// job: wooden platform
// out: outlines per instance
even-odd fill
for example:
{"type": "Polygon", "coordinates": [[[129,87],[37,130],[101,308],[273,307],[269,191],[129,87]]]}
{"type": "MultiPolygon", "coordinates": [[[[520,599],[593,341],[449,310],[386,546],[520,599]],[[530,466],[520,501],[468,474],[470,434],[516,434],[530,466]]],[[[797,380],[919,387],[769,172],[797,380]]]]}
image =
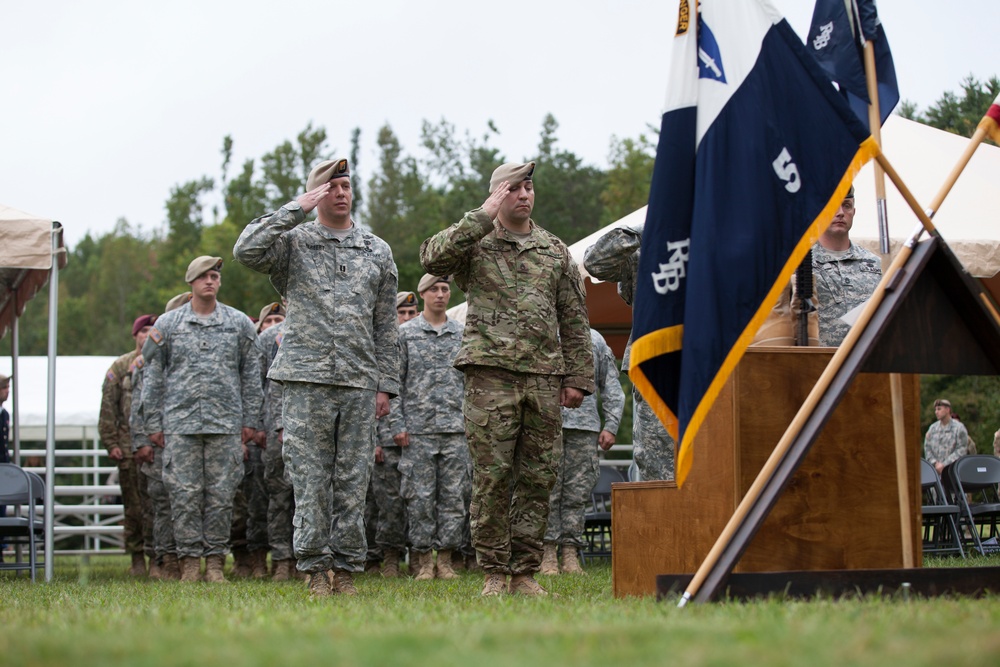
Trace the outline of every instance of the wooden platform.
{"type": "MultiPolygon", "coordinates": [[[[613,589],[616,596],[656,594],[656,576],[663,573],[692,574],[698,568],[834,352],[824,348],[751,348],[721,393],[695,443],[692,470],[682,490],[671,482],[658,481],[614,484],[612,490],[613,589]]],[[[813,570],[864,570],[902,567],[902,556],[888,375],[860,374],[824,429],[823,433],[733,572],[765,572],[813,570]]],[[[908,442],[913,443],[909,464],[914,562],[920,565],[919,460],[921,443],[918,376],[904,376],[904,410],[908,442]]]]}

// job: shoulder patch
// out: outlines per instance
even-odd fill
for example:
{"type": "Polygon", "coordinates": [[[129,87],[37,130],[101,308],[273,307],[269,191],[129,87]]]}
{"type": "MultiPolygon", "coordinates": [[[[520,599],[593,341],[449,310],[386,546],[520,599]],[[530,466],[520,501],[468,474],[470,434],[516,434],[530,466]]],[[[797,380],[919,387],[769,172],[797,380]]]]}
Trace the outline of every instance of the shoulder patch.
{"type": "Polygon", "coordinates": [[[282,343],[283,337],[283,333],[280,333],[276,335],[275,340],[275,345],[280,347],[282,343]]]}
{"type": "Polygon", "coordinates": [[[114,372],[113,370],[109,370],[106,375],[106,379],[111,382],[113,382],[117,381],[117,377],[114,372]]]}
{"type": "Polygon", "coordinates": [[[154,326],[149,332],[148,337],[153,340],[154,343],[158,345],[162,345],[164,338],[162,333],[154,326]]]}

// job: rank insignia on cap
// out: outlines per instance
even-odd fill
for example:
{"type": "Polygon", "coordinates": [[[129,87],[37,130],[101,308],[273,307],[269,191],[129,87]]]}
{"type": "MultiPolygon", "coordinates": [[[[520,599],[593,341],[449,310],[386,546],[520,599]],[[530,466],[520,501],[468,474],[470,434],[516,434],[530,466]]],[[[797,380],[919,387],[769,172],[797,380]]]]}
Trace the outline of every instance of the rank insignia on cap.
{"type": "Polygon", "coordinates": [[[348,167],[346,159],[341,159],[338,163],[334,169],[334,173],[338,174],[342,174],[346,172],[348,167]]]}
{"type": "Polygon", "coordinates": [[[149,332],[148,337],[153,340],[154,343],[158,345],[162,345],[164,338],[162,334],[158,329],[154,327],[149,332]]]}

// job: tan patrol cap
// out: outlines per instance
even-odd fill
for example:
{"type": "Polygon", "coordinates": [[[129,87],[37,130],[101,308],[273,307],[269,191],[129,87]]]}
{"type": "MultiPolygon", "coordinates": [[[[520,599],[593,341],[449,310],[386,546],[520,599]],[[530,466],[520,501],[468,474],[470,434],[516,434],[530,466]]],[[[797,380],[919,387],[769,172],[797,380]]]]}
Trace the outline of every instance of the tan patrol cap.
{"type": "Polygon", "coordinates": [[[4,388],[8,386],[10,381],[11,377],[0,372],[0,388],[4,388]]]}
{"type": "Polygon", "coordinates": [[[349,177],[350,173],[347,159],[340,158],[338,159],[324,161],[315,166],[308,176],[306,188],[307,192],[312,190],[327,182],[336,178],[349,177]]]}
{"type": "Polygon", "coordinates": [[[417,290],[418,294],[422,294],[435,284],[441,282],[450,283],[451,280],[450,276],[436,276],[429,274],[425,274],[419,281],[417,290]]]}
{"type": "Polygon", "coordinates": [[[185,277],[185,281],[189,284],[209,270],[213,270],[221,272],[223,264],[222,257],[201,256],[192,261],[189,265],[185,277]]]}
{"type": "Polygon", "coordinates": [[[396,299],[396,308],[412,306],[417,306],[417,296],[412,292],[398,292],[396,299]]]}
{"type": "Polygon", "coordinates": [[[489,192],[492,193],[502,182],[506,181],[513,185],[518,184],[525,180],[531,180],[535,165],[535,161],[522,164],[518,163],[506,163],[496,168],[491,177],[490,181],[489,192]]]}
{"type": "Polygon", "coordinates": [[[192,296],[192,292],[186,292],[179,294],[169,300],[166,305],[164,312],[169,312],[182,306],[191,300],[192,296]]]}

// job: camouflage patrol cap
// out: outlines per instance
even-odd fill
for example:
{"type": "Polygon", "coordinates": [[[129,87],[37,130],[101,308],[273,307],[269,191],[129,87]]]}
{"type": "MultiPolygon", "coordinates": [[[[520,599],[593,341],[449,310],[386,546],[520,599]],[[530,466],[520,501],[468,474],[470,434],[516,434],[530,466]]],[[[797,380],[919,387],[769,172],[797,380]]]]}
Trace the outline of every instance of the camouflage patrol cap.
{"type": "Polygon", "coordinates": [[[132,336],[135,337],[141,330],[143,328],[147,326],[151,326],[155,323],[157,316],[153,314],[147,314],[139,317],[134,321],[132,329],[132,336]]]}
{"type": "Polygon", "coordinates": [[[192,292],[185,292],[180,294],[179,294],[169,300],[166,304],[164,312],[169,312],[182,306],[192,299],[192,292]]]}
{"type": "Polygon", "coordinates": [[[441,282],[450,283],[451,281],[450,276],[436,276],[429,274],[425,274],[420,280],[418,284],[417,291],[418,294],[422,294],[432,286],[437,283],[441,282]]]}
{"type": "Polygon", "coordinates": [[[398,292],[396,298],[396,308],[415,306],[417,305],[417,296],[412,292],[398,292]]]}
{"type": "Polygon", "coordinates": [[[489,192],[492,193],[502,182],[506,181],[514,185],[518,184],[525,180],[531,180],[535,165],[535,161],[522,164],[518,163],[506,163],[496,168],[493,173],[490,180],[489,192]]]}
{"type": "Polygon", "coordinates": [[[320,163],[313,168],[308,177],[306,187],[307,192],[312,190],[327,182],[337,178],[346,177],[350,177],[349,165],[347,159],[339,158],[340,159],[327,160],[320,163]]]}
{"type": "Polygon", "coordinates": [[[267,316],[274,315],[279,315],[283,317],[286,315],[285,307],[279,302],[274,302],[265,306],[260,312],[258,320],[263,321],[267,316]]]}
{"type": "Polygon", "coordinates": [[[221,257],[201,256],[191,262],[188,267],[185,277],[185,281],[189,284],[202,275],[210,270],[222,271],[223,261],[221,257]]]}

